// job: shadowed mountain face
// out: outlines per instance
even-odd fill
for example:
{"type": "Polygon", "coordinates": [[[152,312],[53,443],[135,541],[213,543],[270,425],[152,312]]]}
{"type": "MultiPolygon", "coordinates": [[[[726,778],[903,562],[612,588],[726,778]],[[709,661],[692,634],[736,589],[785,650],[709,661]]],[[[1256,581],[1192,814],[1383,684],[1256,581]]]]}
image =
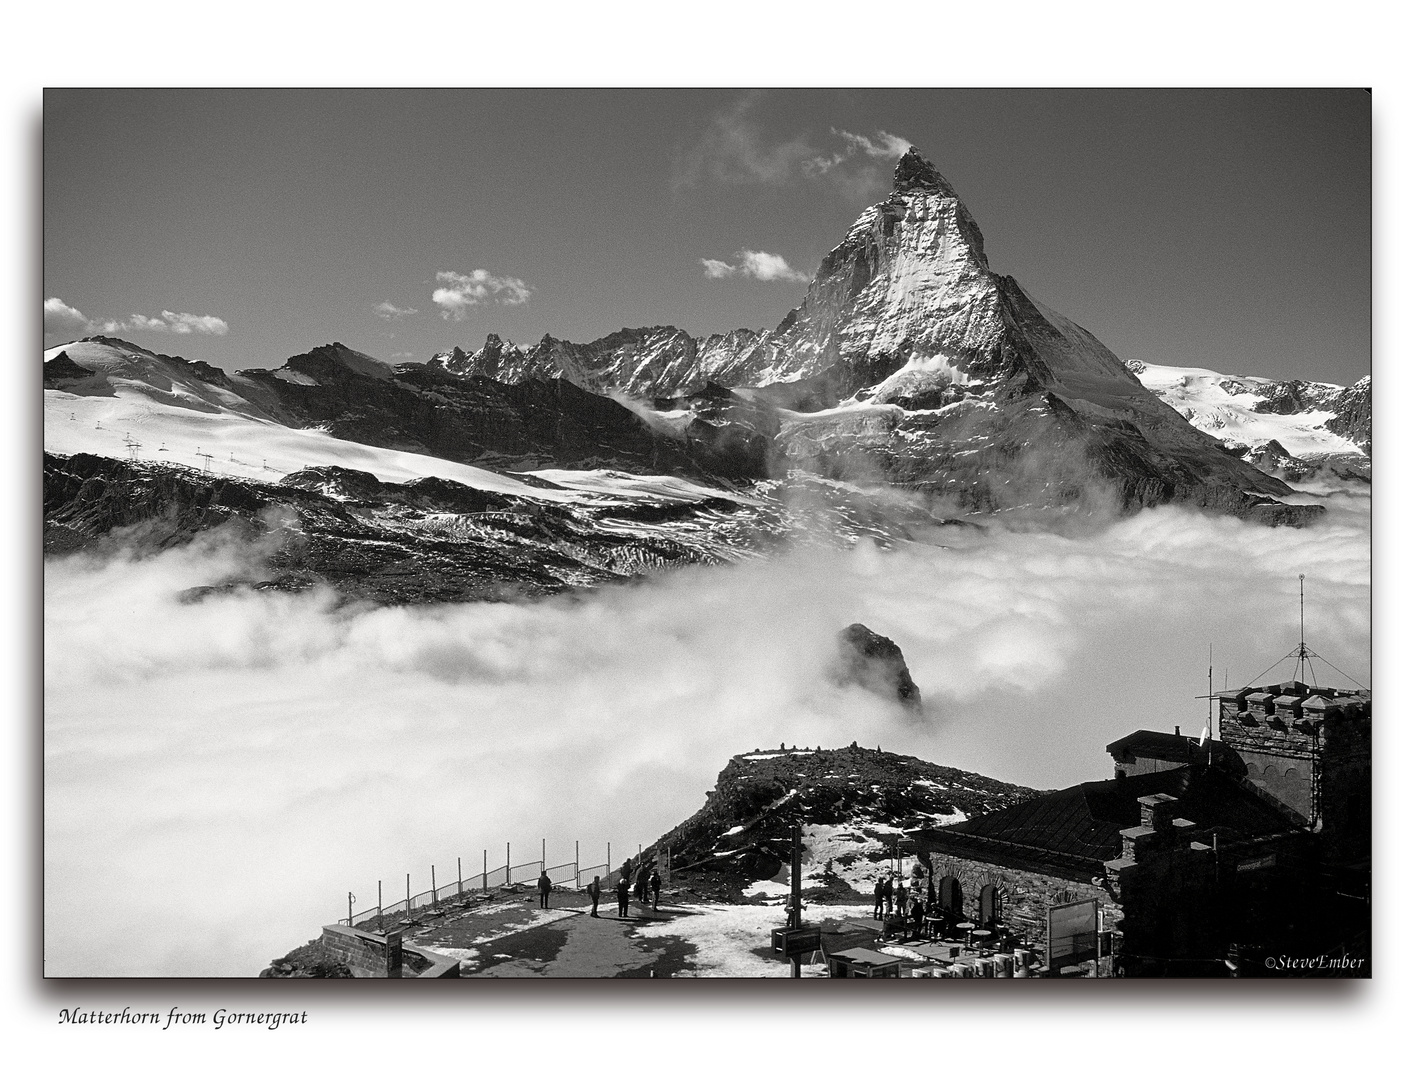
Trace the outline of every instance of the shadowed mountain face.
{"type": "Polygon", "coordinates": [[[620,468],[638,472],[732,479],[762,478],[768,474],[769,440],[758,433],[700,422],[684,424],[678,432],[655,431],[625,406],[561,378],[532,379],[512,384],[476,375],[455,375],[437,366],[413,364],[392,368],[336,343],[291,358],[277,371],[250,370],[240,373],[260,387],[255,396],[294,427],[322,426],[339,438],[494,468],[620,468]]]}

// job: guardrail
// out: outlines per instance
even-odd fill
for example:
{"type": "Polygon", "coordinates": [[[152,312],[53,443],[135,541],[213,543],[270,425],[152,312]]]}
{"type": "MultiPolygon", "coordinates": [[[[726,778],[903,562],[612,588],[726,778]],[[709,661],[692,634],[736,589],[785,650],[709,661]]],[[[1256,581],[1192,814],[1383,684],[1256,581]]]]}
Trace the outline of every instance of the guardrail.
{"type": "MultiPolygon", "coordinates": [[[[547,866],[544,858],[546,846],[542,840],[541,859],[515,864],[509,861],[498,867],[490,867],[484,850],[481,871],[466,876],[457,859],[457,880],[437,885],[437,866],[431,866],[431,888],[412,893],[411,874],[405,875],[401,897],[384,896],[384,882],[378,881],[378,905],[354,911],[357,898],[349,892],[347,916],[336,920],[341,924],[365,930],[383,930],[394,922],[416,924],[420,915],[429,916],[444,905],[461,903],[468,897],[481,902],[506,891],[519,892],[537,882],[542,872],[547,874],[555,888],[578,890],[584,888],[598,875],[605,890],[611,888],[614,874],[611,844],[606,849],[609,858],[603,863],[586,866],[579,863],[577,841],[574,861],[547,866]]],[[[635,870],[645,858],[657,862],[657,852],[650,848],[624,862],[635,870]]],[[[668,850],[664,869],[670,878],[672,853],[668,850]]]]}

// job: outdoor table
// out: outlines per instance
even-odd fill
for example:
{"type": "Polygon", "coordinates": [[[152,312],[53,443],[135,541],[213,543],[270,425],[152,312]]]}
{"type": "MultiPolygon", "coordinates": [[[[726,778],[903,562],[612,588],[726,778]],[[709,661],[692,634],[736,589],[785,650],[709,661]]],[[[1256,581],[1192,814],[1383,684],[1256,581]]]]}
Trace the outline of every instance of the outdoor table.
{"type": "Polygon", "coordinates": [[[966,939],[965,943],[967,947],[971,947],[973,943],[973,932],[975,929],[975,924],[970,922],[962,922],[957,924],[957,929],[966,932],[966,939]]]}
{"type": "Polygon", "coordinates": [[[987,945],[987,941],[992,935],[991,931],[984,929],[975,929],[970,932],[970,937],[976,940],[977,947],[983,948],[987,945]]]}
{"type": "Polygon", "coordinates": [[[927,936],[929,940],[937,940],[941,938],[943,925],[945,921],[944,916],[926,916],[924,920],[927,932],[927,936]]]}
{"type": "Polygon", "coordinates": [[[865,948],[852,948],[828,955],[830,978],[900,978],[902,962],[900,958],[865,948]]]}

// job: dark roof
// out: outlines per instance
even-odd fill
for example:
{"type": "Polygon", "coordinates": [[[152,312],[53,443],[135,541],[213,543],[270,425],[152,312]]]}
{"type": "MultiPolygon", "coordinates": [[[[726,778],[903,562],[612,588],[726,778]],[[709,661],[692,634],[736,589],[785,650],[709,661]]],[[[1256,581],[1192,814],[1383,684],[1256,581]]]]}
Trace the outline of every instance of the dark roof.
{"type": "Polygon", "coordinates": [[[1002,810],[940,829],[922,829],[915,834],[924,847],[970,856],[1004,855],[1072,870],[1100,873],[1103,862],[1122,853],[1121,830],[1141,824],[1138,797],[1163,793],[1177,798],[1173,816],[1195,822],[1197,837],[1215,832],[1225,839],[1241,839],[1292,830],[1288,816],[1272,805],[1248,784],[1217,769],[1183,766],[1175,769],[1077,785],[1002,810]]]}
{"type": "Polygon", "coordinates": [[[1106,746],[1106,752],[1112,755],[1127,753],[1136,753],[1152,757],[1166,757],[1170,760],[1186,760],[1192,741],[1189,737],[1174,733],[1169,733],[1146,730],[1139,730],[1106,746]],[[1181,755],[1169,758],[1168,755],[1181,755]]]}
{"type": "Polygon", "coordinates": [[[1178,734],[1144,730],[1138,730],[1107,746],[1105,751],[1118,761],[1131,760],[1134,756],[1179,763],[1197,763],[1210,759],[1215,763],[1234,767],[1233,771],[1241,776],[1246,772],[1245,764],[1234,750],[1217,740],[1208,739],[1209,745],[1200,746],[1197,739],[1178,734]]]}

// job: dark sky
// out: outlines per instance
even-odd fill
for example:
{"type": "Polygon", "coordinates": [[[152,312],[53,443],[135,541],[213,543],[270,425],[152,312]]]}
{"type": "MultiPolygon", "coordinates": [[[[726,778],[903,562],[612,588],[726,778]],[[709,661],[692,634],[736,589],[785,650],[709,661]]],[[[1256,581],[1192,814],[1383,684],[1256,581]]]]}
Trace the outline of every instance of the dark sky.
{"type": "Polygon", "coordinates": [[[798,279],[706,276],[701,259],[739,264],[739,251],[768,252],[809,275],[864,207],[886,193],[897,140],[915,143],[952,181],[981,227],[992,269],[1015,275],[1039,299],[1088,328],[1120,356],[1248,374],[1350,382],[1370,372],[1371,98],[1362,91],[558,91],[47,91],[44,104],[45,294],[82,313],[46,319],[46,346],[119,322],[115,332],[142,345],[231,367],[278,366],[287,356],[336,339],[387,360],[420,359],[455,344],[476,348],[490,331],[527,343],[547,333],[582,342],[625,326],[675,324],[695,334],[776,324],[804,293],[798,279]],[[461,289],[466,302],[452,309],[433,302],[436,288],[461,289]],[[475,304],[465,290],[479,270],[485,296],[475,304]],[[380,317],[379,303],[417,313],[380,317]]]}

